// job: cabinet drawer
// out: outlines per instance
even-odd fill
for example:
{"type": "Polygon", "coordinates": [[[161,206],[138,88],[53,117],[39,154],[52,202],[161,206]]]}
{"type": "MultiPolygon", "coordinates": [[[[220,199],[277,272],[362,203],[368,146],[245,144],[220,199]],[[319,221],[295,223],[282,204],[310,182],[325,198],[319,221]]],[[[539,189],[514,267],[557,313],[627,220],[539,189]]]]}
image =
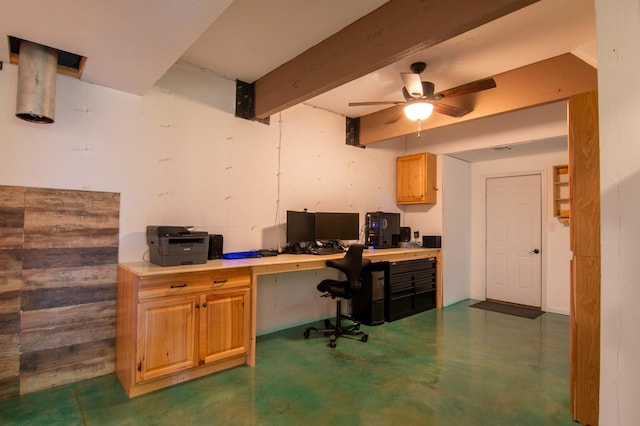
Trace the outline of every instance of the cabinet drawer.
{"type": "Polygon", "coordinates": [[[412,273],[416,271],[423,270],[434,269],[436,265],[436,258],[429,258],[425,259],[421,259],[405,261],[395,262],[390,263],[390,276],[392,277],[398,274],[412,273]]]}
{"type": "Polygon", "coordinates": [[[138,297],[142,299],[180,295],[188,295],[220,289],[225,289],[250,286],[250,275],[248,267],[222,271],[211,271],[175,274],[141,278],[138,297]]]}

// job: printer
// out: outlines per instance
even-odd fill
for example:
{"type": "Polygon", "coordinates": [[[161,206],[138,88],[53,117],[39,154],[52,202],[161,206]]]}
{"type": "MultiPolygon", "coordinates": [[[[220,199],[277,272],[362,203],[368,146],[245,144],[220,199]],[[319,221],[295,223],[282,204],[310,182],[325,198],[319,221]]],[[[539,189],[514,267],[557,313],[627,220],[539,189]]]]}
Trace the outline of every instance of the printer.
{"type": "Polygon", "coordinates": [[[150,260],[153,263],[162,266],[172,266],[198,264],[202,264],[207,262],[209,247],[209,235],[207,232],[191,231],[186,227],[180,226],[147,226],[147,242],[149,246],[150,260]]]}

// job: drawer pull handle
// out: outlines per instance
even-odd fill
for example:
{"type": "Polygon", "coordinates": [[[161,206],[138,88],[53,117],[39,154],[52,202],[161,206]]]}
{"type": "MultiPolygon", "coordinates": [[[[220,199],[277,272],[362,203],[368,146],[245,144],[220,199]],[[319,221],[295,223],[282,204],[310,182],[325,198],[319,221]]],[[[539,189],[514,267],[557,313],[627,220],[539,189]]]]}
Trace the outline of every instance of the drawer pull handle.
{"type": "Polygon", "coordinates": [[[227,279],[224,279],[220,280],[215,280],[214,279],[213,284],[223,284],[227,282],[229,280],[227,279]]]}
{"type": "Polygon", "coordinates": [[[187,283],[185,283],[181,284],[171,285],[170,288],[182,288],[187,287],[187,283]]]}

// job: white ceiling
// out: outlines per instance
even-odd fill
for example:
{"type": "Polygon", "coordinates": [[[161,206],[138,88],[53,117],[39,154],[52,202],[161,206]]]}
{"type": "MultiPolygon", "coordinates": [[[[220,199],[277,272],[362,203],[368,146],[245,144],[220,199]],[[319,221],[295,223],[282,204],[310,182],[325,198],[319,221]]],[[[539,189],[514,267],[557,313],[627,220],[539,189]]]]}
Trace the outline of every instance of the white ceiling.
{"type": "MultiPolygon", "coordinates": [[[[386,2],[382,0],[333,0],[311,1],[289,0],[83,0],[37,0],[31,1],[1,0],[0,37],[10,35],[87,57],[83,80],[135,94],[143,94],[176,62],[187,63],[232,80],[254,81],[386,2]]],[[[593,0],[542,0],[532,5],[323,94],[305,103],[341,114],[355,117],[373,112],[381,107],[348,107],[349,101],[400,100],[402,84],[399,73],[409,71],[410,63],[420,60],[428,63],[422,79],[434,82],[439,91],[493,75],[570,51],[595,66],[596,50],[595,16],[593,0]]],[[[0,61],[9,62],[8,43],[0,43],[0,61]]]]}
{"type": "Polygon", "coordinates": [[[500,145],[493,147],[477,149],[447,154],[448,156],[472,163],[477,162],[528,156],[538,154],[561,151],[567,151],[568,147],[568,142],[567,137],[555,137],[551,138],[523,142],[506,145],[500,145]]]}

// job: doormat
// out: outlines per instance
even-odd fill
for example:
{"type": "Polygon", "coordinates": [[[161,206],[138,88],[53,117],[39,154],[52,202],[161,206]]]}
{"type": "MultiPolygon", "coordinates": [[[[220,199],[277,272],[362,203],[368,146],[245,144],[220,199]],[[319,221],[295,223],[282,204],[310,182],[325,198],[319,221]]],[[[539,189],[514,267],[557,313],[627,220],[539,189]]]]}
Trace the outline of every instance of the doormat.
{"type": "Polygon", "coordinates": [[[488,301],[481,301],[469,306],[472,307],[507,314],[532,319],[539,318],[544,312],[538,308],[529,307],[520,305],[516,305],[508,303],[486,300],[488,301]]]}

